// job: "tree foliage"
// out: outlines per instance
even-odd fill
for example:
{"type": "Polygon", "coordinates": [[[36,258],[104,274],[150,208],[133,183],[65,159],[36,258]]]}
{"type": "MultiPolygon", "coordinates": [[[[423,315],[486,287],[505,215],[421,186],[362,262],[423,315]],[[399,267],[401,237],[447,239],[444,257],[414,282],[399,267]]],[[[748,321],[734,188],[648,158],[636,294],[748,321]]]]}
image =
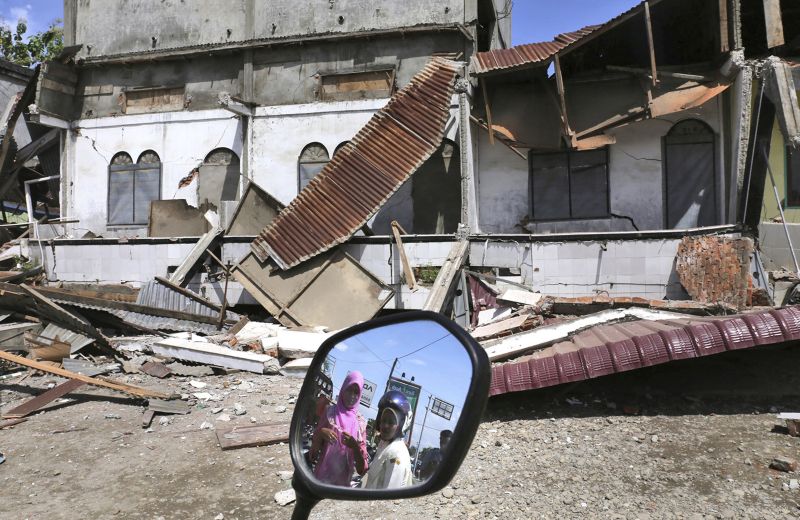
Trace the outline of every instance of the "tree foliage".
{"type": "Polygon", "coordinates": [[[63,30],[60,20],[53,21],[47,30],[30,35],[26,39],[27,25],[26,21],[21,19],[17,23],[16,28],[13,32],[10,27],[0,24],[0,58],[25,66],[29,66],[52,59],[60,53],[63,48],[63,30]]]}

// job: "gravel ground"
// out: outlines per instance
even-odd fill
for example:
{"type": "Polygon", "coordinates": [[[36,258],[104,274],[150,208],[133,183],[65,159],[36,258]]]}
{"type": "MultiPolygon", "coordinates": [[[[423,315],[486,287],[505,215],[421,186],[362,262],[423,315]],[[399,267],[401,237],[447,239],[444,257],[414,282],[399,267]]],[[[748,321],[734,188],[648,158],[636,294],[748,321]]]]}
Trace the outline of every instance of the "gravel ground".
{"type": "MultiPolygon", "coordinates": [[[[682,362],[543,391],[514,394],[491,399],[470,452],[454,481],[442,491],[429,496],[400,501],[372,502],[322,501],[311,514],[312,519],[552,518],[800,518],[800,489],[789,489],[800,473],[783,473],[768,468],[774,457],[800,458],[800,438],[789,437],[773,412],[800,410],[800,348],[779,347],[682,362]]],[[[184,393],[207,392],[220,395],[222,401],[195,402],[189,415],[154,420],[150,431],[141,428],[141,402],[87,386],[12,429],[0,431],[0,449],[8,458],[0,467],[0,519],[76,518],[216,519],[290,518],[292,505],[280,507],[272,497],[289,486],[290,462],[287,445],[220,451],[213,431],[200,428],[205,421],[218,428],[243,423],[289,420],[301,381],[278,376],[232,375],[194,378],[209,385],[201,390],[190,386],[190,378],[153,379],[148,376],[115,376],[122,381],[184,393]],[[243,416],[233,415],[235,402],[247,409],[243,416]],[[225,413],[231,421],[218,420],[225,413]]],[[[0,398],[4,410],[15,405],[59,378],[31,377],[19,384],[17,378],[0,381],[0,398]]]]}

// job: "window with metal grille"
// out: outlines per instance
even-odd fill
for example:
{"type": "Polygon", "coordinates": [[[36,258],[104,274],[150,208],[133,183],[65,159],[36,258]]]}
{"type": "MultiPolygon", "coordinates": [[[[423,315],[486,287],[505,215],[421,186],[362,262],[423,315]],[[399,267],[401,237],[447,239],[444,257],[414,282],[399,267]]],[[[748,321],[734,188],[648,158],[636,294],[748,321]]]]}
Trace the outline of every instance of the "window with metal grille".
{"type": "Polygon", "coordinates": [[[539,221],[573,219],[606,218],[609,214],[609,189],[607,148],[597,150],[575,151],[552,153],[529,153],[529,160],[531,213],[533,220],[539,221]]]}
{"type": "Polygon", "coordinates": [[[159,156],[151,150],[147,150],[140,155],[138,161],[134,164],[130,156],[124,152],[117,153],[112,159],[109,169],[108,202],[108,225],[147,225],[149,218],[150,202],[160,198],[161,173],[161,164],[159,156]]]}
{"type": "Polygon", "coordinates": [[[327,149],[321,143],[311,143],[303,149],[298,160],[298,191],[302,190],[324,167],[330,161],[327,149]]]}
{"type": "Polygon", "coordinates": [[[800,150],[796,150],[791,146],[786,146],[786,190],[785,207],[800,207],[800,150]]]}

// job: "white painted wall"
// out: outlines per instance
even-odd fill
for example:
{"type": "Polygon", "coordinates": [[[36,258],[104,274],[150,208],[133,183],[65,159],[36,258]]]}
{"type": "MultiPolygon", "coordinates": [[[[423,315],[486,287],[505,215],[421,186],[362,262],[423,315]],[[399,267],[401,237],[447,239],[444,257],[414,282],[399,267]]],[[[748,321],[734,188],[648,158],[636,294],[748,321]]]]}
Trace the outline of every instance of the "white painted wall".
{"type": "MultiPolygon", "coordinates": [[[[717,136],[717,188],[719,203],[724,200],[727,186],[721,186],[723,171],[720,148],[722,122],[718,101],[712,100],[701,107],[668,116],[634,123],[606,132],[618,141],[609,147],[609,184],[611,213],[632,216],[640,230],[663,229],[664,203],[662,161],[662,138],[676,122],[694,117],[709,124],[717,136]]],[[[519,225],[529,214],[528,163],[497,141],[491,146],[486,131],[479,130],[472,133],[478,146],[477,177],[481,233],[521,233],[522,229],[519,225]]],[[[527,225],[529,230],[537,233],[587,231],[628,231],[633,229],[628,221],[619,219],[551,222],[527,225]]]]}
{"type": "Polygon", "coordinates": [[[219,147],[229,148],[242,157],[242,122],[227,111],[219,110],[130,115],[76,121],[77,131],[69,131],[66,146],[71,149],[66,155],[68,162],[65,166],[68,183],[66,187],[68,204],[64,216],[80,220],[69,229],[72,237],[82,237],[86,231],[105,236],[147,236],[147,227],[107,227],[108,166],[113,156],[120,151],[127,152],[135,163],[141,153],[153,149],[160,157],[162,164],[161,199],[186,199],[190,205],[197,205],[197,181],[184,189],[178,189],[178,182],[203,161],[208,153],[219,147]]]}

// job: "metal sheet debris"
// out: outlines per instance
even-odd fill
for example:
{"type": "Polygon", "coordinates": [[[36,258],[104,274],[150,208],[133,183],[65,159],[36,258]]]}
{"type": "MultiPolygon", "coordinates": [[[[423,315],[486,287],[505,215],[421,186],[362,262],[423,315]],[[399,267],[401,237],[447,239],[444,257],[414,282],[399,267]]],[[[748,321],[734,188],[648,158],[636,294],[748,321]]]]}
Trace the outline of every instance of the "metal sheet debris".
{"type": "Polygon", "coordinates": [[[190,341],[177,338],[166,338],[153,344],[152,348],[154,354],[182,360],[202,363],[215,366],[243,370],[260,374],[277,372],[278,366],[277,359],[267,355],[248,352],[237,351],[232,349],[205,342],[190,341]]]}
{"type": "Polygon", "coordinates": [[[567,342],[558,344],[512,362],[493,366],[490,395],[535,389],[612,374],[677,360],[706,356],[727,351],[800,340],[800,306],[724,317],[695,318],[659,321],[642,321],[595,327],[576,336],[567,342]]]}
{"type": "Polygon", "coordinates": [[[216,431],[217,440],[222,450],[251,447],[265,446],[282,442],[288,442],[289,436],[289,423],[271,423],[269,424],[260,424],[241,426],[236,426],[232,428],[218,429],[216,431]]]}
{"type": "Polygon", "coordinates": [[[361,228],[389,198],[440,146],[450,114],[451,101],[459,66],[454,62],[435,57],[399,91],[394,95],[386,106],[377,112],[349,143],[343,147],[323,169],[255,240],[250,246],[257,259],[264,263],[271,257],[281,269],[288,269],[345,241],[361,228]]]}

